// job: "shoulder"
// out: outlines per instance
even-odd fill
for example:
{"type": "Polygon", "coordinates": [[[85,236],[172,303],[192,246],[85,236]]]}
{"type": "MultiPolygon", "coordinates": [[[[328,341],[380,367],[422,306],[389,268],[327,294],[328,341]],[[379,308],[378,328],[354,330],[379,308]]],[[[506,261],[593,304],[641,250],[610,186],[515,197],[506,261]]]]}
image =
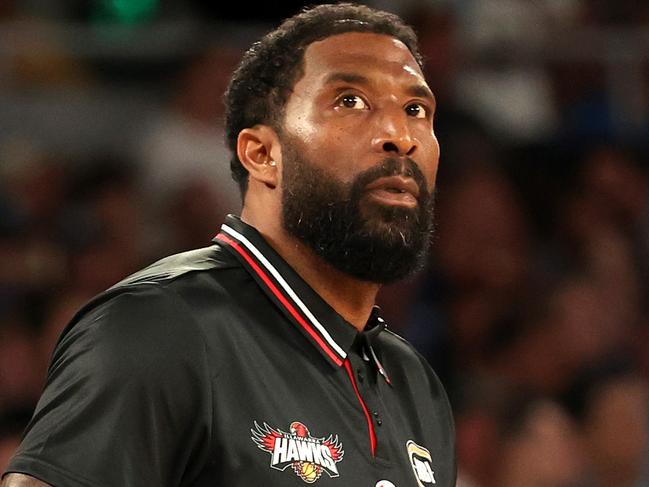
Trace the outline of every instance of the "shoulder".
{"type": "Polygon", "coordinates": [[[438,438],[442,445],[446,445],[443,451],[448,452],[453,451],[455,438],[454,423],[452,410],[447,393],[440,379],[426,360],[409,342],[389,329],[380,334],[384,362],[382,362],[391,378],[400,400],[409,403],[417,412],[422,430],[431,432],[432,436],[438,438]]]}
{"type": "Polygon", "coordinates": [[[391,356],[397,357],[404,365],[420,367],[424,369],[428,369],[430,368],[427,362],[411,343],[390,329],[386,328],[380,335],[382,349],[391,356]]]}
{"type": "Polygon", "coordinates": [[[229,269],[236,270],[236,263],[217,245],[167,257],[134,274],[97,296],[80,309],[62,333],[57,344],[52,361],[52,366],[57,366],[57,359],[80,351],[93,350],[90,356],[103,361],[103,355],[119,357],[125,367],[150,360],[160,363],[169,363],[176,359],[203,353],[205,344],[202,329],[197,323],[196,310],[187,302],[186,295],[192,295],[209,281],[213,296],[223,294],[219,281],[224,279],[219,276],[229,269]]]}
{"type": "Polygon", "coordinates": [[[404,338],[391,330],[387,329],[380,334],[381,344],[381,348],[386,356],[386,360],[392,366],[388,369],[388,373],[393,371],[403,375],[405,381],[412,385],[416,383],[427,388],[433,393],[433,397],[446,405],[448,401],[447,395],[443,385],[439,378],[426,359],[417,351],[413,345],[404,338]]]}
{"type": "MultiPolygon", "coordinates": [[[[183,289],[205,287],[205,283],[209,281],[209,287],[218,292],[221,282],[227,279],[227,271],[240,269],[233,257],[218,244],[207,247],[177,254],[164,258],[129,276],[93,298],[80,309],[69,324],[68,329],[89,315],[111,310],[124,313],[147,313],[142,318],[151,317],[140,322],[140,326],[171,311],[173,315],[182,314],[178,306],[184,300],[179,296],[185,293],[183,289]]],[[[189,315],[184,314],[186,322],[189,315]]]]}
{"type": "Polygon", "coordinates": [[[223,270],[237,266],[236,261],[220,244],[216,243],[207,247],[184,252],[169,256],[158,261],[124,279],[110,288],[107,293],[117,290],[143,284],[161,284],[170,283],[176,280],[190,277],[195,273],[223,270]]]}

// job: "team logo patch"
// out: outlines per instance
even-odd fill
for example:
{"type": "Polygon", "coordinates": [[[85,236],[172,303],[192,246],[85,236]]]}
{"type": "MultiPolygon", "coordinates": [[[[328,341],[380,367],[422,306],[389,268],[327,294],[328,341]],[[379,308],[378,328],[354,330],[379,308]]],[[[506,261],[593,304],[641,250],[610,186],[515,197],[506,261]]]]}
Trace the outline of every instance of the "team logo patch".
{"type": "Polygon", "coordinates": [[[290,466],[294,472],[305,482],[310,484],[316,482],[325,471],[331,479],[339,476],[336,464],[342,460],[344,453],[343,446],[338,437],[331,434],[326,438],[319,438],[311,436],[307,427],[299,422],[291,422],[288,432],[273,428],[265,423],[261,426],[255,421],[251,434],[252,441],[262,450],[269,453],[271,457],[270,464],[271,468],[282,471],[286,470],[290,466]]]}
{"type": "Polygon", "coordinates": [[[410,439],[406,444],[408,456],[415,476],[420,487],[427,487],[436,484],[434,473],[432,466],[432,458],[430,452],[425,448],[418,445],[410,439]]]}

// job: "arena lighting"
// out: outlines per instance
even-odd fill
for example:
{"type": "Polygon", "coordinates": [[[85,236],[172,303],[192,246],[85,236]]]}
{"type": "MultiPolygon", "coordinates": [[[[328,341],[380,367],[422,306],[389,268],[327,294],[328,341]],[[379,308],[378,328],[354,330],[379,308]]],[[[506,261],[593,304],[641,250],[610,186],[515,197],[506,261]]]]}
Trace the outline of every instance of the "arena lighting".
{"type": "Polygon", "coordinates": [[[154,16],[159,7],[160,0],[100,0],[96,2],[92,17],[93,21],[122,24],[133,24],[148,21],[154,16]]]}

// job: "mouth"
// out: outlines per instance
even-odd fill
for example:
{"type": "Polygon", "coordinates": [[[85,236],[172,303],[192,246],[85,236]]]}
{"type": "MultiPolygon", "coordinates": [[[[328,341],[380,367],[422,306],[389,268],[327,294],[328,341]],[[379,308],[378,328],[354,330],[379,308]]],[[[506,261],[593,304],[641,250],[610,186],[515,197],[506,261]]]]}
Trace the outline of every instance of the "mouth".
{"type": "Polygon", "coordinates": [[[379,178],[371,183],[365,188],[365,192],[372,198],[383,204],[394,206],[400,206],[410,208],[416,207],[418,203],[419,189],[418,185],[412,178],[403,176],[390,176],[379,178]]]}

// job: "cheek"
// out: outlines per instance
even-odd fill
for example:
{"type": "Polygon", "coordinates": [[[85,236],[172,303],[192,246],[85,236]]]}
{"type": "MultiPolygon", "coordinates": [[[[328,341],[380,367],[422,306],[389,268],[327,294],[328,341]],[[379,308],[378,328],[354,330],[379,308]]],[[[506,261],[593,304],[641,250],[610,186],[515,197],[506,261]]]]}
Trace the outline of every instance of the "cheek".
{"type": "Polygon", "coordinates": [[[425,163],[422,168],[427,180],[430,192],[434,190],[439,163],[440,153],[440,148],[436,138],[431,143],[429,147],[426,148],[426,152],[425,163]]]}
{"type": "Polygon", "coordinates": [[[314,163],[325,169],[338,175],[340,178],[347,179],[351,176],[355,169],[358,169],[356,161],[362,160],[359,149],[362,143],[358,137],[354,137],[347,131],[340,129],[333,129],[325,127],[320,127],[312,136],[309,142],[305,142],[304,146],[308,157],[314,163]]]}
{"type": "Polygon", "coordinates": [[[301,146],[306,147],[312,146],[317,143],[318,131],[314,124],[308,122],[307,118],[298,118],[292,126],[287,126],[286,130],[293,140],[298,141],[301,146]]]}
{"type": "Polygon", "coordinates": [[[295,148],[300,150],[302,156],[315,162],[326,162],[326,159],[330,158],[332,164],[337,158],[331,157],[331,155],[342,152],[343,148],[348,148],[351,142],[348,133],[337,127],[333,127],[321,120],[309,116],[305,113],[299,112],[294,114],[285,124],[284,131],[295,148]]]}
{"type": "Polygon", "coordinates": [[[289,101],[284,118],[283,129],[286,135],[300,145],[312,145],[317,137],[319,131],[318,122],[314,120],[312,107],[308,104],[294,101],[289,101]]]}

